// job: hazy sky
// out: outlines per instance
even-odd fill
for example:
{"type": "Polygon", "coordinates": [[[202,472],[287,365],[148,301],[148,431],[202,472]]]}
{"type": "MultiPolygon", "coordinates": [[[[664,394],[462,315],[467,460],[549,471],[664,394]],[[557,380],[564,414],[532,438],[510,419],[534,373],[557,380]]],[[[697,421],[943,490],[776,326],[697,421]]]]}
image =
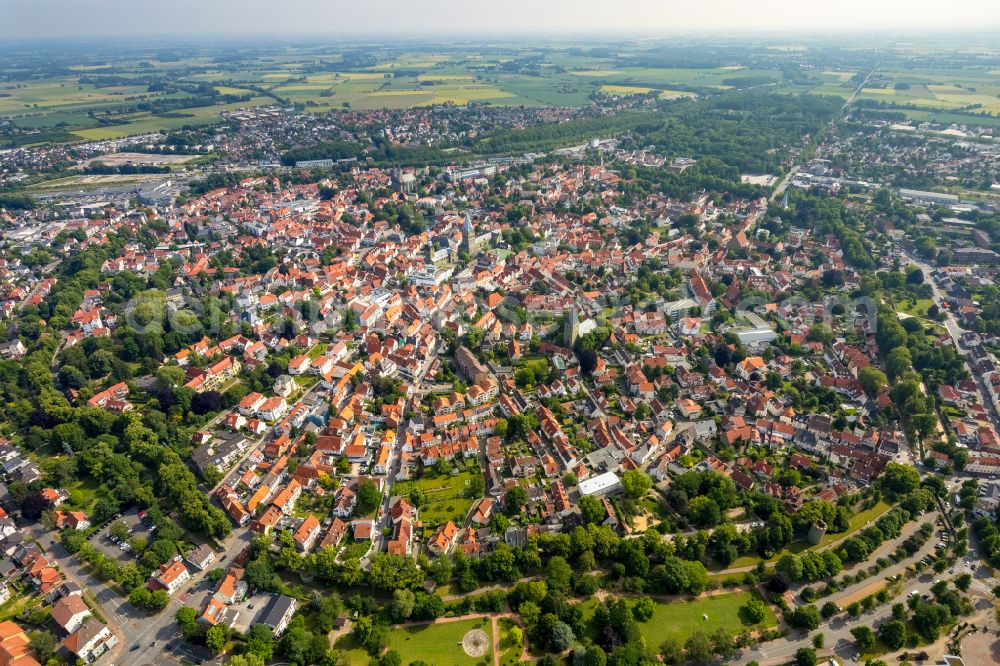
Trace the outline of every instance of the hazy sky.
{"type": "Polygon", "coordinates": [[[469,34],[550,33],[731,31],[736,30],[810,31],[938,29],[961,28],[1000,28],[1000,0],[749,0],[268,0],[0,0],[0,39],[75,36],[216,33],[287,33],[372,34],[399,33],[434,36],[469,34]]]}

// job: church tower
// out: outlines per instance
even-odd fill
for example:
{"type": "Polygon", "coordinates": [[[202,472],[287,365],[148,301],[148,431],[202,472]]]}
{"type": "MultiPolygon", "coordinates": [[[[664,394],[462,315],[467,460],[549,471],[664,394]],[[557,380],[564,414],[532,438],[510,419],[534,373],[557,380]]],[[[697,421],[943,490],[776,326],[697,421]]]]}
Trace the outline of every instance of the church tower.
{"type": "Polygon", "coordinates": [[[472,222],[471,215],[467,210],[462,230],[462,249],[466,251],[470,256],[474,256],[476,254],[477,248],[475,247],[476,243],[475,231],[472,222]]]}
{"type": "Polygon", "coordinates": [[[565,323],[564,330],[564,347],[572,349],[579,335],[580,324],[576,308],[574,306],[570,311],[565,323]]]}

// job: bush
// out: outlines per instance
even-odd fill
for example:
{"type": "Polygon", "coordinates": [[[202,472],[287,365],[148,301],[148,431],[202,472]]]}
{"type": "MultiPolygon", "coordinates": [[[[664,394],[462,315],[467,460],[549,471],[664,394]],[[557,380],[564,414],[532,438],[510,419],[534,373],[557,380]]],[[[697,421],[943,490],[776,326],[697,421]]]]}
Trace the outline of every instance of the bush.
{"type": "Polygon", "coordinates": [[[817,660],[816,652],[813,648],[804,647],[797,650],[795,654],[795,662],[796,666],[816,666],[817,660]]]}
{"type": "Polygon", "coordinates": [[[758,624],[764,621],[767,614],[767,606],[763,601],[755,597],[749,600],[747,604],[742,608],[750,624],[758,624]]]}

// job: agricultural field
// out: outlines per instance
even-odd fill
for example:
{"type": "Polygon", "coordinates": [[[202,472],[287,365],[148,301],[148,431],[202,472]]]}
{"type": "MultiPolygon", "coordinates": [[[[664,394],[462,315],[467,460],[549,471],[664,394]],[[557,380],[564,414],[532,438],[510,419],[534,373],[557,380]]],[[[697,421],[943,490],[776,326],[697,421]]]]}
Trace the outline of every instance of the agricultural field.
{"type": "Polygon", "coordinates": [[[672,99],[682,97],[692,97],[696,94],[687,92],[674,90],[665,90],[635,86],[615,85],[601,85],[600,92],[612,96],[623,96],[647,94],[656,92],[658,97],[664,99],[672,99]]]}
{"type": "MultiPolygon", "coordinates": [[[[781,93],[829,95],[848,99],[865,68],[856,62],[794,69],[780,63],[810,53],[805,47],[773,46],[765,58],[719,57],[718,66],[657,66],[672,61],[645,56],[645,47],[629,44],[590,53],[569,43],[557,47],[527,43],[493,48],[378,48],[361,52],[316,45],[288,46],[276,51],[248,52],[235,59],[221,59],[195,51],[171,61],[152,55],[139,61],[108,56],[85,58],[48,78],[12,79],[0,83],[0,117],[21,128],[66,134],[81,140],[97,140],[218,123],[220,110],[286,103],[316,113],[345,109],[393,109],[443,104],[484,104],[504,106],[587,106],[596,92],[618,97],[656,93],[661,99],[716,94],[732,89],[765,88],[781,93]],[[148,109],[150,104],[170,103],[168,113],[148,109]],[[219,102],[205,107],[204,89],[219,102]],[[231,104],[234,97],[249,97],[248,101],[231,104]]],[[[857,100],[899,105],[910,119],[965,123],[973,113],[985,124],[1000,124],[1000,75],[994,66],[958,65],[951,69],[918,68],[912,65],[919,54],[903,44],[873,76],[857,100]]]]}
{"type": "Polygon", "coordinates": [[[582,69],[571,72],[576,76],[612,85],[626,85],[653,88],[665,88],[676,86],[722,90],[761,84],[768,82],[778,82],[782,80],[782,72],[775,70],[757,70],[740,67],[720,67],[716,68],[632,68],[610,69],[582,69]]]}
{"type": "Polygon", "coordinates": [[[896,62],[876,72],[858,96],[858,100],[871,100],[902,108],[910,119],[943,122],[967,123],[982,115],[982,123],[991,124],[1000,118],[1000,74],[987,68],[969,66],[950,69],[937,69],[907,68],[905,63],[896,62]]]}

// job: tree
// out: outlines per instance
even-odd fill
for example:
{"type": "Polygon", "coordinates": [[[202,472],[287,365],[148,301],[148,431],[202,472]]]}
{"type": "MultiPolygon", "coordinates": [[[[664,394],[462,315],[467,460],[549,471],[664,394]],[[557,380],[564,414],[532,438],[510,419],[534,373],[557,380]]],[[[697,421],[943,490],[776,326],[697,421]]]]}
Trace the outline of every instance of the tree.
{"type": "Polygon", "coordinates": [[[691,500],[688,506],[688,514],[692,522],[699,527],[710,528],[717,525],[721,519],[721,510],[717,502],[710,497],[706,496],[698,496],[691,500]]]}
{"type": "Polygon", "coordinates": [[[121,541],[128,539],[130,532],[128,526],[122,521],[117,521],[111,525],[108,532],[110,536],[114,537],[121,541]]]}
{"type": "Polygon", "coordinates": [[[598,360],[598,356],[595,350],[591,349],[580,349],[577,353],[581,371],[586,376],[591,376],[597,365],[598,360]]]}
{"type": "Polygon", "coordinates": [[[651,619],[656,610],[656,606],[652,599],[648,597],[643,597],[638,599],[632,609],[633,615],[638,622],[646,622],[651,619]]]}
{"type": "Polygon", "coordinates": [[[571,647],[576,637],[571,627],[564,622],[558,620],[552,625],[550,639],[551,644],[555,651],[561,652],[571,647]]]}
{"type": "Polygon", "coordinates": [[[862,367],[858,372],[858,379],[866,393],[872,396],[876,395],[883,387],[887,386],[888,381],[886,375],[880,370],[872,366],[862,367]]]}
{"type": "Polygon", "coordinates": [[[972,580],[971,574],[967,573],[963,573],[954,578],[954,584],[956,588],[966,593],[970,587],[972,580]]]}
{"type": "Polygon", "coordinates": [[[401,590],[398,589],[393,592],[393,597],[390,606],[390,614],[395,622],[402,622],[410,617],[413,612],[415,603],[415,597],[413,592],[405,589],[401,590]]]}
{"type": "Polygon", "coordinates": [[[822,649],[825,644],[825,635],[822,633],[816,633],[812,638],[812,644],[815,649],[822,649]]]}
{"type": "Polygon", "coordinates": [[[202,625],[197,622],[198,614],[195,609],[188,607],[182,607],[175,613],[175,620],[180,627],[185,640],[189,640],[201,634],[202,625]]]}
{"type": "Polygon", "coordinates": [[[378,658],[377,662],[378,666],[402,666],[402,658],[396,650],[390,650],[378,658]]]}
{"type": "Polygon", "coordinates": [[[810,631],[814,630],[819,627],[821,620],[819,612],[814,605],[800,606],[793,611],[789,619],[789,623],[793,626],[806,629],[810,631]]]}
{"type": "Polygon", "coordinates": [[[710,636],[714,653],[725,658],[731,656],[735,649],[732,635],[723,627],[720,627],[710,636]]]}
{"type": "Polygon", "coordinates": [[[560,556],[554,556],[549,560],[548,569],[547,583],[550,590],[561,592],[565,592],[569,589],[572,573],[572,569],[566,560],[560,556]]]}
{"type": "Polygon", "coordinates": [[[683,660],[685,656],[684,647],[677,638],[667,638],[661,645],[659,649],[659,653],[665,663],[669,665],[676,664],[683,660]]]}
{"type": "Polygon", "coordinates": [[[828,619],[839,612],[839,608],[837,604],[833,601],[829,601],[824,603],[820,610],[821,615],[824,619],[828,619]]]}
{"type": "Polygon", "coordinates": [[[58,641],[54,634],[48,631],[31,631],[29,634],[30,645],[35,651],[35,656],[38,662],[44,664],[54,657],[56,652],[60,646],[58,641]]]}
{"type": "Polygon", "coordinates": [[[952,616],[948,607],[935,603],[925,603],[917,606],[913,613],[913,623],[918,632],[928,641],[933,641],[937,640],[941,627],[949,624],[952,620],[952,616]]]}
{"type": "Polygon", "coordinates": [[[605,515],[604,505],[596,498],[590,495],[581,497],[578,503],[581,513],[582,518],[585,524],[595,524],[599,525],[604,521],[605,515]]]}
{"type": "Polygon", "coordinates": [[[214,625],[208,629],[205,636],[206,646],[213,655],[218,655],[224,650],[226,642],[226,635],[225,628],[221,625],[214,625]]]}
{"type": "Polygon", "coordinates": [[[244,655],[233,655],[227,663],[227,666],[265,666],[265,660],[254,654],[250,653],[244,655]]]}
{"type": "Polygon", "coordinates": [[[364,515],[369,513],[377,507],[381,499],[381,493],[375,483],[371,479],[366,479],[359,485],[357,493],[356,515],[364,515]]]}
{"type": "Polygon", "coordinates": [[[696,630],[688,639],[685,643],[685,655],[688,660],[697,664],[709,664],[713,659],[714,655],[712,642],[708,635],[702,630],[696,630]]]}
{"type": "Polygon", "coordinates": [[[882,476],[881,484],[884,491],[890,492],[900,495],[904,495],[917,489],[920,484],[920,477],[919,473],[915,467],[891,462],[887,464],[882,476]]]}
{"type": "Polygon", "coordinates": [[[812,648],[804,647],[798,649],[795,654],[795,662],[796,666],[816,666],[817,660],[816,651],[812,648]]]}
{"type": "Polygon", "coordinates": [[[527,495],[524,489],[519,485],[513,487],[507,491],[504,499],[505,509],[508,514],[513,515],[519,514],[522,508],[527,502],[527,495]]]}
{"type": "Polygon", "coordinates": [[[607,662],[607,656],[603,649],[597,645],[591,645],[586,649],[584,661],[584,666],[606,666],[607,662]]]}
{"type": "Polygon", "coordinates": [[[630,469],[623,473],[621,477],[622,488],[627,496],[636,499],[645,495],[652,486],[652,480],[647,474],[637,469],[630,469]]]}
{"type": "Polygon", "coordinates": [[[760,598],[752,597],[743,608],[743,611],[749,624],[758,624],[764,621],[767,615],[767,606],[760,598]]]}
{"type": "Polygon", "coordinates": [[[868,652],[875,646],[875,636],[872,630],[867,626],[859,626],[851,629],[851,633],[854,637],[861,652],[868,652]]]}
{"type": "Polygon", "coordinates": [[[879,627],[878,634],[878,638],[892,650],[896,650],[901,648],[905,645],[907,638],[907,631],[905,623],[899,620],[895,619],[884,623],[879,627]]]}
{"type": "Polygon", "coordinates": [[[247,638],[247,651],[258,656],[266,661],[271,659],[274,653],[276,641],[272,630],[268,626],[261,624],[257,624],[250,627],[247,638]]]}

